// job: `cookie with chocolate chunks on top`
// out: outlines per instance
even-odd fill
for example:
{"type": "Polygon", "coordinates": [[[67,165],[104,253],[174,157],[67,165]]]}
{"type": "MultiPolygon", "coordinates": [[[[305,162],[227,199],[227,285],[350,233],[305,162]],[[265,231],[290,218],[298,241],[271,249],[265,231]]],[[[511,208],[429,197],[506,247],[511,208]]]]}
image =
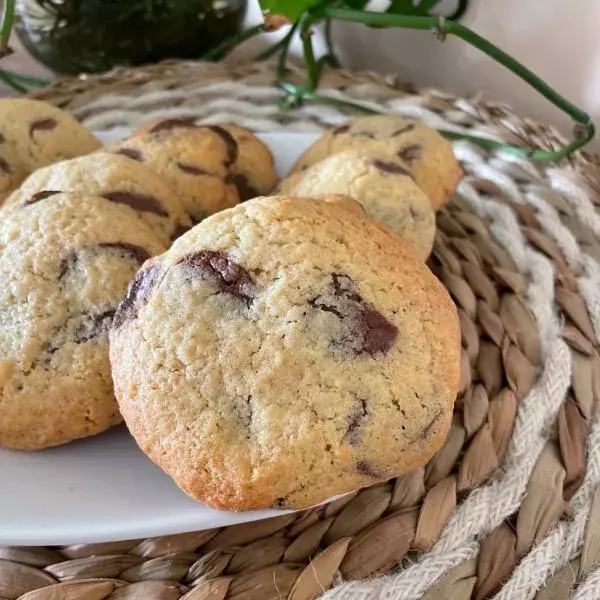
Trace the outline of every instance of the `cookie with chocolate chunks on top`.
{"type": "Polygon", "coordinates": [[[166,247],[145,224],[127,209],[104,198],[57,193],[39,193],[35,201],[4,210],[0,228],[0,366],[0,446],[31,450],[53,446],[99,433],[122,420],[113,393],[108,354],[108,334],[117,306],[133,277],[146,260],[164,251],[166,247]]]}
{"type": "Polygon", "coordinates": [[[162,178],[181,200],[187,212],[195,223],[214,213],[237,204],[240,198],[235,183],[227,179],[231,168],[238,156],[238,145],[234,138],[220,126],[197,126],[192,119],[180,118],[171,118],[152,122],[143,126],[129,138],[107,147],[106,151],[121,154],[144,165],[162,178]]]}
{"type": "Polygon", "coordinates": [[[69,192],[88,195],[101,196],[114,203],[124,207],[147,224],[164,243],[168,244],[184,231],[190,228],[192,223],[181,201],[161,178],[144,165],[126,156],[99,152],[91,155],[80,157],[54,164],[39,170],[28,177],[22,184],[5,202],[5,207],[35,202],[41,196],[57,192],[69,192]]]}
{"type": "Polygon", "coordinates": [[[386,156],[395,163],[400,162],[411,172],[416,182],[429,198],[432,206],[436,211],[450,199],[462,177],[460,165],[453,152],[451,143],[435,130],[420,122],[395,115],[374,115],[355,118],[346,123],[328,131],[301,155],[293,167],[292,172],[302,171],[333,154],[351,149],[366,153],[373,153],[386,156]]]}
{"type": "Polygon", "coordinates": [[[100,142],[80,123],[68,113],[49,104],[35,100],[20,98],[0,99],[0,153],[9,152],[17,158],[23,177],[40,168],[59,161],[91,153],[100,148],[100,142]]]}
{"type": "Polygon", "coordinates": [[[241,510],[272,506],[304,508],[336,495],[397,475],[424,464],[441,445],[448,430],[459,381],[460,334],[456,310],[444,287],[391,230],[366,217],[358,204],[348,198],[304,199],[262,196],[212,216],[178,239],[166,253],[149,261],[133,281],[116,314],[110,334],[111,367],[121,413],[141,449],[189,495],[214,507],[241,510]]]}
{"type": "Polygon", "coordinates": [[[236,160],[230,165],[227,180],[236,186],[241,202],[271,193],[277,184],[278,178],[275,168],[274,159],[267,145],[249,130],[234,124],[220,124],[219,127],[230,135],[234,140],[237,146],[236,160]]]}
{"type": "Polygon", "coordinates": [[[226,181],[236,187],[240,201],[245,201],[258,196],[269,194],[275,187],[278,180],[273,157],[267,145],[248,129],[231,123],[202,124],[192,117],[168,117],[153,120],[143,124],[133,133],[132,138],[150,133],[157,137],[162,138],[168,137],[173,130],[198,129],[204,129],[220,137],[227,148],[226,166],[227,170],[226,181]]]}

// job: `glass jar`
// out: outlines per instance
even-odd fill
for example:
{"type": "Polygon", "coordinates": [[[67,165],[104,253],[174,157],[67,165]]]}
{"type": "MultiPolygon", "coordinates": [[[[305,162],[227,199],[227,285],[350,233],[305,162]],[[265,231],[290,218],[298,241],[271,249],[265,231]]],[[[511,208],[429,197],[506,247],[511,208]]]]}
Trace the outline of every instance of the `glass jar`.
{"type": "Polygon", "coordinates": [[[16,0],[16,15],[15,28],[23,44],[36,59],[57,73],[70,74],[101,72],[116,66],[149,63],[169,58],[199,58],[205,52],[240,30],[245,10],[245,0],[16,0]]]}

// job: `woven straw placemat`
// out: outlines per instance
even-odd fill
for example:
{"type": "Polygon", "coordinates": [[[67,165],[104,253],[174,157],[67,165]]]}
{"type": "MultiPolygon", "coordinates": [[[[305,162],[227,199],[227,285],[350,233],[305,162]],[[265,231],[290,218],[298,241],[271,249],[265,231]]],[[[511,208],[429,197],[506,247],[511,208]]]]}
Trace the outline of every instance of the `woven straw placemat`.
{"type": "MultiPolygon", "coordinates": [[[[600,358],[598,348],[600,329],[600,185],[596,158],[582,154],[559,165],[540,165],[498,152],[487,152],[467,142],[457,142],[454,148],[467,174],[454,199],[438,215],[438,235],[429,265],[450,291],[458,307],[462,329],[462,383],[451,430],[445,445],[425,468],[348,496],[329,505],[265,521],[200,532],[144,540],[50,548],[0,548],[0,598],[27,600],[174,600],[273,599],[308,600],[316,597],[447,600],[600,599],[600,358]]],[[[272,64],[228,66],[169,61],[159,65],[79,80],[61,80],[36,96],[67,108],[95,131],[134,126],[157,115],[193,115],[212,122],[230,120],[260,131],[314,131],[343,122],[347,116],[338,109],[310,104],[290,113],[279,109],[272,64]]],[[[553,147],[561,140],[551,129],[517,117],[507,108],[400,85],[392,78],[336,71],[327,76],[323,86],[340,98],[359,100],[380,110],[419,118],[433,126],[485,134],[527,147],[553,147]]]]}

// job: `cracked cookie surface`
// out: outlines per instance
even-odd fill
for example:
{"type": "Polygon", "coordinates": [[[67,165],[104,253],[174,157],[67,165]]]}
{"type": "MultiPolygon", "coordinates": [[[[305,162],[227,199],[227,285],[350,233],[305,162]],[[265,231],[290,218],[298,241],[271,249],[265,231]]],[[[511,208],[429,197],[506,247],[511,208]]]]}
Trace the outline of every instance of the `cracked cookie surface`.
{"type": "Polygon", "coordinates": [[[301,508],[423,465],[440,446],[448,430],[459,379],[460,335],[456,310],[443,286],[412,254],[406,243],[384,226],[365,217],[354,202],[343,198],[324,200],[272,197],[255,199],[210,217],[177,240],[166,253],[147,262],[136,276],[116,314],[110,334],[111,365],[117,398],[123,415],[139,446],[188,494],[215,507],[239,510],[272,506],[301,508]]]}
{"type": "Polygon", "coordinates": [[[458,162],[454,155],[451,144],[436,131],[421,122],[394,115],[374,115],[352,119],[347,123],[328,131],[323,135],[299,157],[292,170],[294,172],[303,170],[333,154],[346,150],[353,149],[368,153],[373,152],[402,162],[412,173],[417,184],[429,198],[435,211],[449,200],[462,177],[462,171],[458,162]]]}
{"type": "Polygon", "coordinates": [[[122,206],[145,222],[164,243],[168,244],[182,232],[191,227],[191,222],[180,200],[160,178],[143,165],[128,157],[99,152],[94,154],[65,161],[40,169],[28,177],[16,191],[6,200],[4,207],[30,203],[40,194],[63,192],[100,196],[114,203],[122,206]]]}
{"type": "Polygon", "coordinates": [[[59,161],[91,153],[100,147],[100,143],[86,128],[67,113],[49,104],[31,99],[0,99],[0,154],[6,153],[13,155],[18,162],[18,169],[23,177],[39,168],[59,161]]]}
{"type": "Polygon", "coordinates": [[[164,132],[179,129],[205,130],[220,137],[227,149],[227,157],[224,162],[228,173],[224,176],[227,183],[232,184],[237,190],[239,200],[243,202],[258,196],[269,194],[277,184],[278,180],[273,157],[267,145],[249,130],[238,125],[228,123],[208,124],[197,124],[194,118],[180,117],[158,119],[144,124],[135,131],[132,137],[152,133],[159,136],[164,132]]]}
{"type": "Polygon", "coordinates": [[[57,193],[41,195],[33,202],[4,211],[0,229],[0,409],[0,446],[32,450],[56,445],[98,433],[121,421],[112,388],[108,351],[108,331],[116,308],[129,283],[143,262],[152,256],[164,251],[165,247],[145,224],[122,207],[102,198],[57,193]]]}
{"type": "Polygon", "coordinates": [[[328,157],[303,172],[293,174],[288,182],[284,180],[281,185],[282,192],[292,196],[313,197],[335,193],[347,195],[358,201],[370,217],[387,225],[401,237],[407,241],[419,259],[425,262],[432,249],[436,230],[435,215],[428,198],[415,182],[401,161],[353,150],[348,150],[328,157]]]}
{"type": "Polygon", "coordinates": [[[163,179],[179,198],[193,221],[197,222],[214,213],[237,204],[240,198],[235,184],[228,180],[229,168],[237,160],[238,148],[235,139],[226,131],[218,126],[197,126],[192,119],[181,118],[165,119],[145,125],[129,138],[107,147],[106,151],[122,154],[141,163],[163,179]]]}

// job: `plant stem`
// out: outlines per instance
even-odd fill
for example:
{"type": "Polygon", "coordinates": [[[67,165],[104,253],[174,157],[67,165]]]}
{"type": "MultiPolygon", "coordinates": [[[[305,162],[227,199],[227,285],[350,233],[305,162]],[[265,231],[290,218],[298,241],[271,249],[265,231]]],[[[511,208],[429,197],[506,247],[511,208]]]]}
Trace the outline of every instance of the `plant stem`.
{"type": "Polygon", "coordinates": [[[298,22],[295,22],[291,27],[287,34],[280,40],[274,44],[268,47],[257,54],[254,58],[254,60],[259,61],[267,60],[273,56],[287,44],[289,44],[298,27],[298,22]]]}
{"type": "Polygon", "coordinates": [[[469,0],[459,0],[458,6],[454,13],[446,17],[451,20],[458,21],[463,17],[467,10],[469,6],[469,0]]]}
{"type": "Polygon", "coordinates": [[[9,41],[14,19],[15,0],[4,0],[4,8],[2,16],[2,23],[0,27],[0,59],[8,54],[9,54],[9,41]]]}
{"type": "Polygon", "coordinates": [[[293,34],[297,28],[299,23],[296,22],[288,34],[284,38],[281,52],[278,59],[276,73],[276,77],[278,85],[289,93],[293,94],[297,93],[295,85],[289,84],[285,81],[286,67],[286,63],[289,50],[293,38],[293,34]]]}
{"type": "Polygon", "coordinates": [[[3,70],[0,70],[0,80],[5,84],[14,90],[22,94],[26,94],[28,92],[28,88],[20,84],[19,82],[12,78],[10,74],[3,70]]]}
{"type": "Polygon", "coordinates": [[[3,69],[0,69],[0,72],[4,74],[12,79],[29,86],[36,87],[44,87],[50,84],[49,80],[42,79],[37,77],[26,75],[3,69]]]}
{"type": "Polygon", "coordinates": [[[520,157],[527,158],[539,161],[557,161],[565,158],[585,145],[594,137],[595,131],[595,125],[591,124],[590,128],[586,130],[586,136],[580,139],[577,138],[558,150],[531,150],[515,147],[498,141],[446,130],[437,130],[446,138],[452,140],[464,140],[472,142],[484,148],[503,150],[520,157]]]}
{"type": "Polygon", "coordinates": [[[319,70],[316,63],[312,41],[312,33],[311,29],[312,25],[312,19],[306,12],[300,20],[300,34],[303,46],[304,55],[308,76],[308,92],[314,92],[318,86],[319,76],[319,70]]]}
{"type": "Polygon", "coordinates": [[[211,61],[217,61],[223,59],[235,47],[257,35],[265,32],[265,27],[263,22],[250,28],[241,31],[235,35],[225,40],[220,44],[203,55],[201,57],[202,60],[211,61]]]}
{"type": "Polygon", "coordinates": [[[439,32],[442,36],[452,34],[464,40],[495,60],[529,84],[554,105],[566,113],[577,123],[584,127],[583,134],[579,136],[568,145],[558,151],[540,151],[528,152],[521,149],[514,150],[537,160],[554,160],[562,158],[585,145],[595,134],[594,126],[589,115],[559,94],[527,68],[506,53],[465,26],[454,21],[438,17],[428,17],[379,13],[368,11],[357,11],[325,6],[323,12],[325,17],[377,26],[392,26],[420,30],[431,30],[439,32]]]}
{"type": "Polygon", "coordinates": [[[338,58],[334,50],[333,42],[332,37],[332,19],[326,19],[325,24],[324,33],[326,45],[330,63],[333,68],[341,68],[341,63],[338,58]]]}

